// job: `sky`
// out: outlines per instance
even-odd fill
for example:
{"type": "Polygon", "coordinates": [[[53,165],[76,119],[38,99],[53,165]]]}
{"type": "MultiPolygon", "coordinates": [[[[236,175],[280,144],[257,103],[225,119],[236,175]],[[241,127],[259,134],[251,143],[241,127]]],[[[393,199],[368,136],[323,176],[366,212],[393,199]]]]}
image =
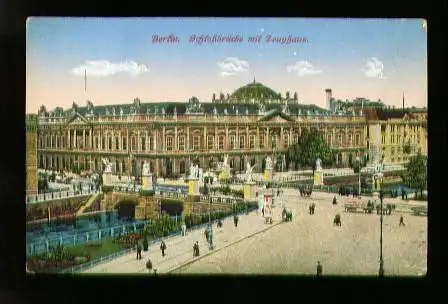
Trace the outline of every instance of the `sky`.
{"type": "Polygon", "coordinates": [[[230,93],[255,80],[285,95],[286,91],[297,92],[300,103],[325,107],[325,89],[331,88],[333,97],[344,100],[364,97],[375,101],[380,99],[388,105],[401,107],[404,94],[406,106],[427,107],[427,23],[421,19],[364,19],[260,18],[80,18],[32,17],[27,19],[26,52],[26,113],[36,113],[42,104],[50,111],[57,107],[70,108],[74,100],[81,107],[90,99],[94,105],[128,104],[138,97],[143,102],[177,101],[185,102],[194,95],[204,102],[210,102],[214,93],[230,93]],[[201,35],[208,35],[212,37],[216,34],[234,40],[212,41],[201,41],[201,35]],[[259,37],[259,41],[249,41],[249,37],[259,37]],[[155,41],[154,36],[167,38],[155,41]]]}

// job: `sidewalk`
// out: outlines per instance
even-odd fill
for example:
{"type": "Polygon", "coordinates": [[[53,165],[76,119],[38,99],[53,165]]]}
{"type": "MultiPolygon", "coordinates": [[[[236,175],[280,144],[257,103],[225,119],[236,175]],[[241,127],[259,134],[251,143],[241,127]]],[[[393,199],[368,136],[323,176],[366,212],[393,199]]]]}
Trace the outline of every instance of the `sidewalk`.
{"type": "Polygon", "coordinates": [[[146,267],[146,263],[149,257],[153,264],[153,269],[157,269],[157,273],[167,273],[183,265],[192,261],[219,250],[228,245],[267,229],[269,229],[281,223],[281,208],[277,206],[274,210],[274,219],[273,224],[269,225],[264,223],[261,215],[253,211],[247,215],[241,214],[239,217],[238,227],[234,228],[233,217],[222,220],[223,226],[218,229],[216,222],[213,226],[213,241],[216,246],[214,250],[210,251],[204,235],[205,228],[191,231],[187,233],[186,237],[178,236],[165,240],[166,246],[165,257],[161,257],[160,242],[153,244],[147,252],[142,252],[142,260],[136,260],[136,251],[119,258],[115,260],[86,269],[83,273],[148,273],[146,267]],[[200,248],[200,256],[193,258],[193,245],[197,240],[200,248]]]}

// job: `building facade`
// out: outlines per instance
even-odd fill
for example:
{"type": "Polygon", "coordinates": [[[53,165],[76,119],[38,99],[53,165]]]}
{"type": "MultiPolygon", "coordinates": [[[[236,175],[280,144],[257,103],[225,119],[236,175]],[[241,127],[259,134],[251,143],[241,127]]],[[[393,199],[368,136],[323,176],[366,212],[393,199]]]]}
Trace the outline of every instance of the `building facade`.
{"type": "Polygon", "coordinates": [[[37,115],[29,114],[31,115],[26,115],[26,164],[26,195],[32,195],[38,193],[38,187],[37,158],[37,137],[38,123],[38,119],[37,115]]]}
{"type": "Polygon", "coordinates": [[[246,160],[257,165],[254,170],[261,172],[264,168],[264,161],[267,155],[280,155],[285,152],[288,146],[296,143],[304,129],[316,128],[324,133],[324,138],[330,146],[337,151],[335,162],[342,166],[348,166],[349,160],[367,153],[369,146],[369,121],[361,111],[355,112],[338,113],[312,105],[302,105],[295,101],[297,94],[291,99],[288,95],[283,100],[277,92],[255,82],[240,88],[226,97],[221,94],[219,102],[213,96],[213,102],[201,103],[195,96],[186,102],[143,103],[137,98],[130,104],[103,106],[95,106],[89,100],[83,108],[74,103],[71,109],[65,110],[58,108],[48,113],[43,105],[38,114],[38,168],[71,170],[74,166],[99,171],[103,169],[102,158],[108,158],[114,165],[116,173],[131,175],[138,175],[145,160],[149,162],[151,171],[159,176],[187,173],[190,163],[198,158],[200,167],[207,169],[215,162],[221,160],[224,154],[229,154],[229,165],[236,171],[244,171],[246,160]]]}

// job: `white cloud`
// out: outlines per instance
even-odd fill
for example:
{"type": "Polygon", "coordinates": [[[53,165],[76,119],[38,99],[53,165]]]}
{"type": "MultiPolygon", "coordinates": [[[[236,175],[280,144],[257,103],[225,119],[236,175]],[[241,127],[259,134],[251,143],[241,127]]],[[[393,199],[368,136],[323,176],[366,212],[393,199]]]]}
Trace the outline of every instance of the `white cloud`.
{"type": "Polygon", "coordinates": [[[365,67],[365,69],[361,69],[367,77],[374,77],[380,79],[386,79],[386,78],[383,74],[384,65],[381,61],[374,57],[372,57],[371,60],[367,61],[365,67]]]}
{"type": "Polygon", "coordinates": [[[290,73],[295,72],[298,76],[302,76],[315,74],[322,73],[322,70],[317,70],[310,62],[306,61],[297,61],[295,64],[287,66],[287,71],[290,73]]]}
{"type": "Polygon", "coordinates": [[[247,72],[249,67],[249,63],[247,61],[243,60],[239,60],[238,58],[234,57],[228,57],[222,62],[218,62],[218,66],[220,67],[221,71],[220,75],[223,77],[231,76],[236,74],[238,73],[247,72]]]}
{"type": "Polygon", "coordinates": [[[133,76],[136,76],[142,73],[145,73],[149,71],[148,67],[144,64],[138,64],[134,61],[125,61],[116,63],[110,62],[106,60],[98,60],[94,61],[86,61],[84,64],[72,69],[71,72],[75,75],[84,76],[85,70],[88,76],[104,77],[114,75],[118,73],[127,73],[133,76]]]}

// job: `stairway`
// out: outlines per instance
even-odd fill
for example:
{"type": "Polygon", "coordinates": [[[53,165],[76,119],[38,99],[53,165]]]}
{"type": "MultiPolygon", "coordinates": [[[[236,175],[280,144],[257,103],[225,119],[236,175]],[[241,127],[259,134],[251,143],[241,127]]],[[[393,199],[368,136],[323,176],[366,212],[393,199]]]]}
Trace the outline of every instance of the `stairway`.
{"type": "Polygon", "coordinates": [[[76,215],[78,216],[82,214],[83,214],[84,210],[92,205],[92,204],[96,199],[100,193],[98,192],[90,196],[88,200],[85,205],[81,206],[81,208],[77,211],[76,215]]]}

